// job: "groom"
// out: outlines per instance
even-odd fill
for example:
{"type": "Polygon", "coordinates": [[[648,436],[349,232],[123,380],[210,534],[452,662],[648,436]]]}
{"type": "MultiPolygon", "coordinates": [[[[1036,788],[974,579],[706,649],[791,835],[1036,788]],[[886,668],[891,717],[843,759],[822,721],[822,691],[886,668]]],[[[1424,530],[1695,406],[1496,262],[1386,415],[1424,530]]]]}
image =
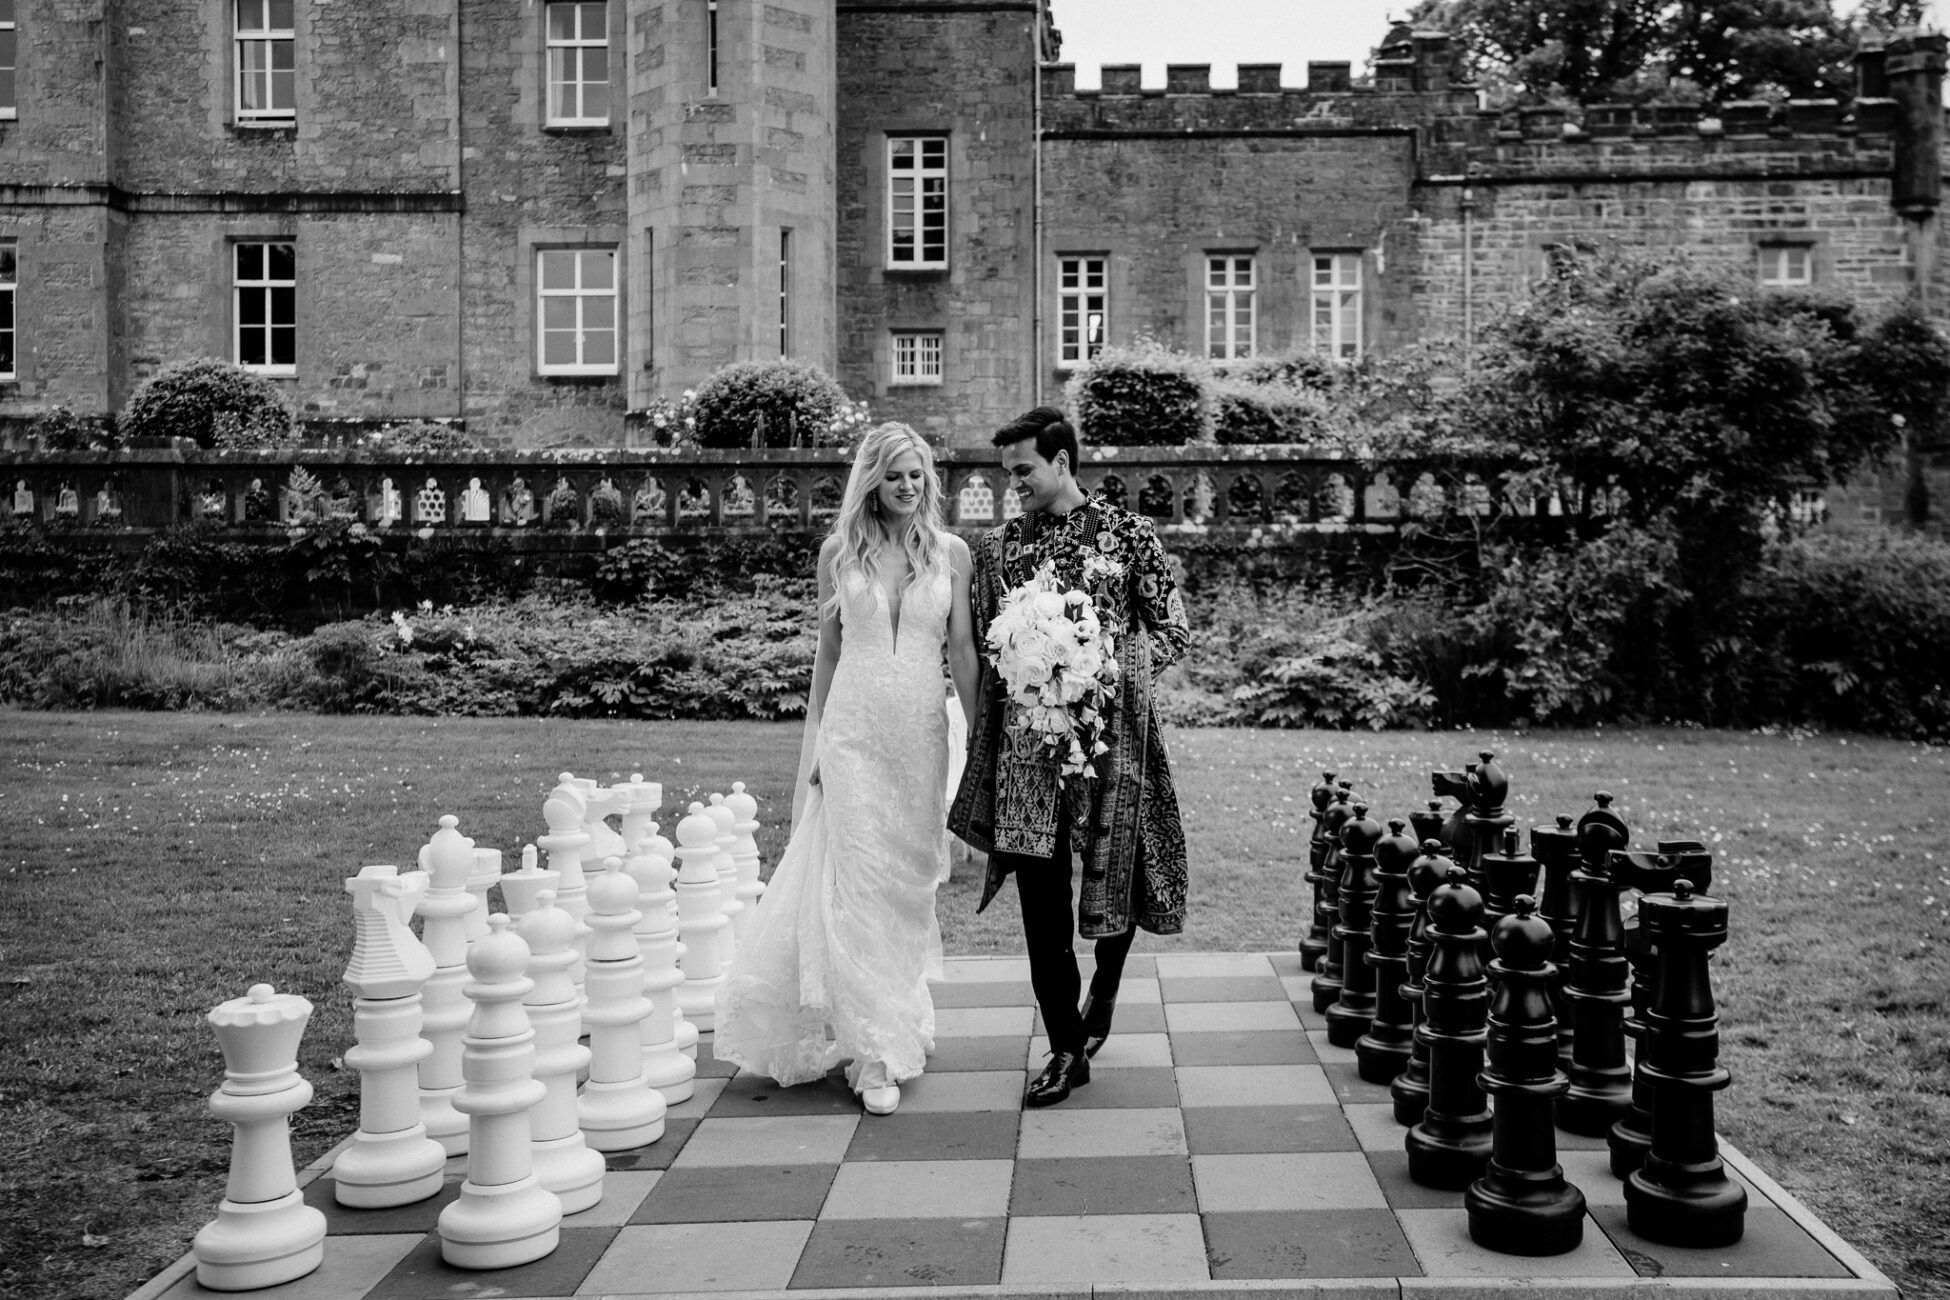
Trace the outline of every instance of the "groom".
{"type": "Polygon", "coordinates": [[[1034,990],[1050,1040],[1051,1061],[1024,1094],[1028,1107],[1054,1105],[1089,1080],[1089,1059],[1108,1037],[1123,967],[1137,927],[1165,935],[1179,933],[1184,923],[1188,869],[1177,801],[1153,700],[1154,678],[1183,654],[1190,636],[1184,608],[1150,520],[1083,493],[1077,478],[1078,435],[1054,407],[1035,407],[992,438],[1024,513],[985,534],[975,548],[970,603],[978,643],[984,638],[1006,594],[1052,561],[1062,588],[1088,591],[1123,671],[1105,717],[1108,752],[1097,759],[1095,777],[1059,779],[1060,762],[1030,734],[1010,728],[1012,706],[994,666],[984,659],[967,764],[948,818],[951,831],[990,856],[979,913],[1011,872],[1016,877],[1034,990]],[[1081,978],[1071,942],[1076,934],[1095,940],[1095,968],[1087,998],[1078,1006],[1081,978]],[[1085,573],[1085,559],[1094,555],[1106,560],[1085,573]],[[1080,875],[1079,899],[1073,912],[1073,881],[1080,875]]]}

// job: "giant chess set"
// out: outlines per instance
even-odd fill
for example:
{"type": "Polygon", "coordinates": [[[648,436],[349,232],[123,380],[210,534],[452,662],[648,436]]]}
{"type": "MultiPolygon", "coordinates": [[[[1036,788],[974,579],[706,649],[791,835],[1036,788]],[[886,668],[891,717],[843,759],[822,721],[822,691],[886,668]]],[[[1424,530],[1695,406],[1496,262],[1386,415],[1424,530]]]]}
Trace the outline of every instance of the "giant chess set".
{"type": "MultiPolygon", "coordinates": [[[[1810,1236],[1795,1249],[1882,1295],[1875,1272],[1743,1160],[1730,1172],[1714,1130],[1714,1096],[1725,1086],[1708,956],[1728,939],[1728,904],[1711,895],[1713,856],[1694,840],[1640,847],[1604,792],[1585,813],[1519,830],[1503,768],[1488,751],[1460,772],[1433,773],[1433,802],[1384,826],[1333,771],[1313,787],[1304,932],[1268,978],[1207,978],[1206,964],[1249,954],[1142,958],[1165,1005],[1126,1011],[1132,1065],[1178,1069],[1119,1068],[1117,1036],[1076,1105],[1181,1106],[1192,1174],[1205,1238],[1191,1277],[1294,1275],[1225,1273],[1217,1237],[1234,1230],[1219,1155],[1199,1155],[1202,1142],[1277,1153],[1287,1124],[1269,1107],[1253,1107],[1264,1141],[1207,1118],[1216,1075],[1327,1074],[1368,1159],[1390,1144],[1410,1183],[1466,1214],[1467,1238],[1532,1277],[1546,1258],[1594,1259],[1587,1223],[1603,1222],[1619,1270],[1637,1247],[1716,1258],[1747,1231],[1750,1188],[1763,1188],[1759,1250],[1776,1251],[1783,1206],[1810,1236]],[[1309,1031],[1288,1056],[1223,1041],[1245,1007],[1283,1011],[1309,1031]],[[1210,999],[1265,996],[1285,998],[1226,1007],[1210,999]]],[[[756,802],[741,784],[685,809],[671,842],[656,823],[663,791],[640,776],[608,787],[564,773],[542,803],[545,828],[512,871],[443,816],[412,870],[368,865],[346,881],[354,940],[344,982],[353,999],[353,1040],[344,1061],[361,1075],[360,1127],[330,1156],[329,1204],[293,1171],[287,1121],[312,1095],[295,1062],[311,1004],[262,983],[210,1013],[228,1071],[211,1111],[236,1126],[228,1193],[192,1248],[197,1283],[224,1292],[276,1286],[318,1271],[335,1234],[400,1230],[355,1224],[427,1202],[426,1246],[451,1270],[507,1270],[509,1294],[580,1294],[587,1258],[562,1290],[523,1284],[583,1221],[618,1232],[606,1189],[618,1179],[671,1178],[627,1223],[658,1223],[652,1204],[678,1195],[684,1163],[668,1158],[705,1124],[714,1141],[736,1141],[737,1115],[838,1117],[831,1089],[750,1087],[707,1055],[715,996],[762,895],[756,802]],[[498,884],[507,914],[489,914],[488,892],[498,884]]],[[[1014,1259],[1017,1215],[1033,1214],[1056,1115],[1020,1109],[1021,1070],[1033,1047],[1026,1018],[1014,1038],[951,1039],[916,1085],[917,1114],[865,1122],[853,1147],[874,1131],[955,1148],[970,1130],[927,1092],[973,1096],[977,1078],[1018,1165],[1002,1209],[1014,1259]]],[[[990,1034],[1013,993],[952,983],[937,988],[945,1034],[958,1015],[990,1034]]],[[[767,1230],[832,1214],[831,1200],[732,1216],[767,1230]]],[[[794,1287],[817,1277],[818,1232],[796,1237],[794,1287]]],[[[1266,1093],[1317,1127],[1314,1084],[1266,1093]]],[[[951,1207],[966,1228],[983,1222],[971,1180],[951,1207]]],[[[1362,1273],[1417,1272],[1377,1245],[1362,1273]]],[[[746,1188],[755,1205],[795,1196],[797,1173],[775,1188],[746,1188]]],[[[993,1268],[970,1279],[1009,1280],[998,1239],[993,1268]]],[[[1126,1185],[1086,1213],[1147,1194],[1126,1185]]],[[[989,1161],[957,1148],[971,1176],[989,1161]]],[[[1066,1157],[1080,1171],[1116,1161],[1066,1157]]],[[[1314,1244],[1274,1246],[1276,1262],[1314,1244]]]]}

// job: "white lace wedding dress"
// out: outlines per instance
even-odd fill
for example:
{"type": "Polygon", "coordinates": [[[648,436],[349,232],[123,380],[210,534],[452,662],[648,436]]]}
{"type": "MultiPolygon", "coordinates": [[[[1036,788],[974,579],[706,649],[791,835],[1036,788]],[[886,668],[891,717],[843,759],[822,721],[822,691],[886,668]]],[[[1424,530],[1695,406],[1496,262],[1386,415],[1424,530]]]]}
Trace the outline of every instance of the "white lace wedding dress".
{"type": "Polygon", "coordinates": [[[952,585],[946,571],[908,589],[895,617],[885,591],[856,574],[841,581],[842,648],[819,725],[816,748],[819,775],[717,998],[714,1055],[790,1085],[819,1078],[843,1060],[854,1089],[900,1082],[920,1074],[933,1045],[934,1011],[926,980],[939,977],[942,951],[934,897],[949,868],[944,832],[948,734],[941,665],[952,585]]]}

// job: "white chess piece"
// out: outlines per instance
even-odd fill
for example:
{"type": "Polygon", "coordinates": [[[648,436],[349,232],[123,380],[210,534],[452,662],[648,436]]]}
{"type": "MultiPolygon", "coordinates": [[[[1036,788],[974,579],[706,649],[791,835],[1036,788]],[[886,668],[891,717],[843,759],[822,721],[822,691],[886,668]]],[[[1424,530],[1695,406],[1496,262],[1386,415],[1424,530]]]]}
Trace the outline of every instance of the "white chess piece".
{"type": "Polygon", "coordinates": [[[535,1034],[522,1001],[534,986],[525,973],[531,954],[504,913],[489,917],[490,932],[468,949],[466,996],[474,1003],[465,1038],[465,1085],[455,1103],[470,1119],[467,1174],[457,1199],[442,1210],[437,1221],[443,1259],[452,1266],[471,1269],[504,1269],[543,1258],[559,1246],[562,1202],[542,1185],[532,1169],[530,1110],[545,1097],[546,1086],[535,1078],[535,1034]]]}
{"type": "Polygon", "coordinates": [[[500,849],[476,847],[473,850],[475,870],[468,880],[467,889],[478,901],[478,908],[468,915],[468,942],[487,934],[486,918],[489,912],[489,891],[499,880],[502,873],[502,855],[500,849]]]}
{"type": "Polygon", "coordinates": [[[716,823],[705,813],[702,804],[692,803],[677,828],[681,865],[675,887],[680,915],[679,932],[683,947],[680,965],[685,979],[676,992],[678,1004],[687,1019],[701,1031],[713,1028],[716,992],[724,982],[724,939],[731,925],[722,910],[723,888],[717,873],[716,823]]]}
{"type": "Polygon", "coordinates": [[[737,944],[744,936],[753,918],[751,913],[739,896],[737,863],[733,851],[736,840],[735,815],[721,794],[712,794],[705,812],[715,826],[715,843],[719,854],[714,865],[721,882],[724,914],[732,927],[727,931],[725,959],[728,963],[735,953],[737,944]]]}
{"type": "Polygon", "coordinates": [[[583,864],[590,848],[590,837],[583,828],[587,805],[583,790],[578,785],[563,782],[553,789],[544,804],[543,815],[550,831],[536,842],[548,855],[548,867],[560,873],[556,904],[575,918],[579,926],[576,942],[577,960],[571,968],[571,976],[580,990],[584,979],[582,967],[588,936],[586,920],[589,910],[586,879],[583,864]]]}
{"type": "Polygon", "coordinates": [[[669,863],[652,852],[650,836],[644,835],[623,868],[640,887],[637,905],[640,916],[635,932],[645,968],[644,990],[654,1008],[643,1024],[643,1052],[645,1080],[672,1105],[687,1101],[694,1093],[695,1061],[684,1053],[678,1039],[679,1020],[675,992],[684,979],[678,965],[678,942],[671,916],[674,872],[669,863]]]}
{"type": "Polygon", "coordinates": [[[658,1140],[664,1133],[666,1104],[661,1094],[648,1086],[643,1070],[642,1023],[655,1008],[644,994],[644,965],[633,931],[639,920],[636,882],[621,870],[621,860],[611,856],[590,886],[592,936],[586,961],[587,1003],[583,1018],[589,1032],[592,1060],[578,1109],[586,1142],[598,1151],[630,1150],[658,1140]]]}
{"type": "Polygon", "coordinates": [[[654,818],[661,805],[662,791],[660,783],[646,781],[640,773],[632,773],[629,782],[613,787],[615,791],[627,793],[627,803],[622,813],[620,830],[627,854],[636,852],[642,839],[654,829],[654,818]]]}
{"type": "Polygon", "coordinates": [[[600,786],[594,778],[578,778],[566,772],[560,774],[559,784],[577,789],[584,799],[584,817],[582,829],[591,839],[586,853],[590,861],[600,862],[611,856],[622,857],[627,849],[620,834],[607,824],[607,817],[624,810],[615,789],[600,786]]]}
{"type": "Polygon", "coordinates": [[[430,882],[415,909],[423,919],[422,940],[435,960],[435,970],[424,987],[422,1035],[433,1047],[419,1065],[422,1119],[429,1133],[451,1156],[466,1155],[469,1127],[465,1116],[454,1108],[453,1099],[462,1084],[462,1040],[470,1013],[463,989],[467,979],[467,917],[480,903],[466,888],[474,870],[472,842],[457,832],[457,819],[451,814],[440,817],[440,828],[431,839],[423,856],[430,869],[430,882]]]}
{"type": "Polygon", "coordinates": [[[724,801],[734,816],[732,853],[737,873],[737,892],[749,924],[766,886],[760,879],[761,861],[755,837],[758,828],[756,799],[748,793],[743,782],[733,782],[732,792],[724,801]]]}
{"type": "Polygon", "coordinates": [[[446,1152],[426,1131],[420,1112],[416,1067],[433,1049],[422,1036],[422,988],[435,969],[433,957],[408,928],[408,891],[394,866],[366,866],[344,884],[354,901],[355,947],[343,981],[354,994],[354,1046],[345,1053],[346,1064],[361,1074],[360,1128],[333,1161],[334,1196],[339,1204],[360,1209],[409,1205],[438,1193],[442,1185],[446,1152]]]}
{"type": "Polygon", "coordinates": [[[502,875],[500,881],[508,913],[518,923],[539,905],[540,895],[544,892],[555,895],[561,879],[561,873],[539,867],[536,845],[524,845],[520,870],[502,875]]]}
{"type": "Polygon", "coordinates": [[[530,1112],[533,1169],[542,1186],[558,1195],[565,1215],[581,1212],[597,1204],[603,1196],[605,1164],[601,1155],[587,1147],[580,1130],[576,1094],[578,1075],[588,1068],[591,1053],[578,1042],[581,1032],[581,1004],[567,970],[574,960],[575,921],[556,905],[551,891],[542,891],[535,907],[517,924],[516,931],[529,947],[532,990],[523,998],[535,1036],[535,1078],[544,1084],[545,1096],[530,1112]]]}
{"type": "MultiPolygon", "coordinates": [[[[660,833],[658,823],[651,821],[648,826],[644,842],[649,854],[661,863],[667,881],[674,882],[676,876],[674,847],[669,839],[660,833]]],[[[675,1028],[675,1042],[679,1050],[692,1060],[696,1057],[699,1034],[698,1027],[685,1016],[682,1008],[673,1001],[672,1012],[675,1028]]],[[[679,932],[680,918],[677,895],[674,888],[667,888],[662,892],[667,910],[668,927],[674,936],[679,932]]],[[[677,941],[672,947],[672,960],[680,963],[685,951],[684,943],[677,941]]]]}
{"type": "Polygon", "coordinates": [[[321,1211],[305,1204],[297,1185],[290,1147],[289,1116],[311,1100],[313,1087],[298,1074],[295,1057],[313,1006],[301,996],[277,994],[270,984],[257,984],[243,997],[227,1000],[208,1014],[225,1059],[226,1079],[210,1101],[212,1115],[235,1126],[227,1188],[216,1219],[197,1232],[193,1244],[198,1284],[213,1290],[248,1290],[278,1285],[307,1275],[322,1263],[326,1221],[321,1211]]]}

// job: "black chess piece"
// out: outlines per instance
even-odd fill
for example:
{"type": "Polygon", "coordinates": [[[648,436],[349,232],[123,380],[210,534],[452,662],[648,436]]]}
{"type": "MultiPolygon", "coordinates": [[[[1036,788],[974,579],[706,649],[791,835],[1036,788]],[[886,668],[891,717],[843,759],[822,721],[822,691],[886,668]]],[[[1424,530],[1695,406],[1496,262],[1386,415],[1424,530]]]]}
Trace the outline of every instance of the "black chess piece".
{"type": "Polygon", "coordinates": [[[1724,901],[1695,892],[1690,881],[1680,877],[1669,894],[1647,895],[1640,904],[1658,953],[1654,997],[1645,1014],[1643,1048],[1649,1059],[1644,1068],[1652,1084],[1652,1138],[1643,1165],[1624,1180],[1630,1230],[1644,1238],[1665,1244],[1699,1248],[1721,1247],[1739,1240],[1744,1231],[1746,1190],[1726,1174],[1715,1134],[1713,1094],[1730,1083],[1730,1073],[1718,1064],[1718,1020],[1708,967],[1709,953],[1727,940],[1729,908],[1724,901]]]}
{"type": "Polygon", "coordinates": [[[1342,872],[1340,830],[1353,816],[1350,782],[1340,781],[1334,799],[1323,813],[1322,831],[1327,847],[1321,869],[1320,895],[1317,913],[1328,927],[1327,946],[1318,963],[1310,986],[1315,1011],[1322,1014],[1338,999],[1344,980],[1342,944],[1337,932],[1339,921],[1339,884],[1342,872]]]}
{"type": "MultiPolygon", "coordinates": [[[[1503,844],[1505,830],[1513,824],[1514,816],[1505,808],[1509,786],[1507,774],[1497,762],[1493,750],[1479,751],[1479,763],[1473,766],[1466,779],[1469,792],[1463,816],[1468,829],[1469,855],[1462,863],[1468,872],[1470,883],[1487,897],[1487,886],[1484,876],[1484,859],[1503,844]]],[[[1486,928],[1494,922],[1486,919],[1486,928]]],[[[1507,901],[1502,914],[1508,912],[1507,901]]]]}
{"type": "Polygon", "coordinates": [[[1369,1030],[1356,1042],[1357,1072],[1365,1082],[1389,1084],[1405,1069],[1412,1051],[1413,1009],[1401,991],[1408,974],[1407,946],[1416,911],[1408,879],[1409,866],[1419,855],[1417,843],[1407,835],[1402,819],[1389,820],[1389,833],[1374,845],[1376,891],[1370,921],[1370,947],[1364,958],[1374,970],[1375,1008],[1369,1030]]]}
{"type": "Polygon", "coordinates": [[[1483,1174],[1492,1153],[1493,1125],[1479,1077],[1484,1059],[1489,992],[1482,961],[1481,898],[1460,866],[1450,866],[1446,882],[1431,891],[1427,904],[1431,950],[1423,982],[1424,1022],[1417,1032],[1428,1041],[1430,1092],[1422,1118],[1405,1136],[1410,1177],[1422,1186],[1462,1190],[1483,1174]]]}
{"type": "Polygon", "coordinates": [[[1467,816],[1473,792],[1472,786],[1478,762],[1467,762],[1462,772],[1430,772],[1432,792],[1438,797],[1430,808],[1438,808],[1440,797],[1456,798],[1459,805],[1446,816],[1436,837],[1446,846],[1449,856],[1467,871],[1471,856],[1467,816]]]}
{"type": "Polygon", "coordinates": [[[1378,887],[1374,847],[1381,837],[1382,827],[1368,815],[1367,804],[1354,804],[1354,816],[1340,827],[1342,873],[1338,894],[1339,919],[1332,936],[1340,941],[1343,985],[1333,1005],[1326,1008],[1327,1036],[1332,1045],[1352,1049],[1370,1028],[1376,1003],[1376,970],[1365,958],[1369,949],[1372,906],[1378,887]]]}
{"type": "Polygon", "coordinates": [[[1429,1060],[1427,1039],[1421,1032],[1425,1019],[1423,1005],[1424,981],[1429,952],[1427,899],[1447,877],[1447,871],[1455,864],[1444,855],[1444,844],[1432,836],[1422,842],[1422,853],[1409,866],[1408,874],[1413,914],[1407,947],[1407,973],[1401,991],[1412,1012],[1410,1057],[1406,1066],[1390,1085],[1394,1117],[1402,1125],[1413,1125],[1422,1118],[1429,1094],[1429,1060]]]}
{"type": "Polygon", "coordinates": [[[1323,822],[1325,811],[1333,797],[1336,772],[1323,770],[1321,781],[1312,787],[1310,794],[1312,826],[1308,844],[1309,866],[1304,878],[1312,888],[1309,909],[1310,926],[1299,944],[1303,971],[1314,972],[1327,949],[1331,922],[1323,918],[1322,907],[1322,867],[1328,847],[1324,837],[1323,822]]]}
{"type": "Polygon", "coordinates": [[[1502,831],[1500,850],[1484,853],[1478,862],[1485,910],[1484,925],[1493,938],[1497,923],[1514,910],[1514,900],[1521,895],[1535,896],[1539,865],[1535,858],[1521,851],[1521,832],[1508,826],[1502,831]]]}
{"type": "Polygon", "coordinates": [[[1544,881],[1539,913],[1551,926],[1554,938],[1551,960],[1555,969],[1550,988],[1557,1029],[1560,1068],[1568,1069],[1573,1055],[1573,1017],[1563,991],[1568,970],[1570,941],[1575,932],[1577,915],[1569,877],[1577,864],[1576,835],[1570,816],[1557,815],[1554,827],[1533,826],[1531,830],[1531,850],[1541,867],[1544,881]]]}
{"type": "MultiPolygon", "coordinates": [[[[1630,1109],[1608,1130],[1609,1165],[1614,1176],[1622,1179],[1642,1164],[1651,1142],[1652,1082],[1643,1067],[1647,1064],[1643,1027],[1652,992],[1656,950],[1642,909],[1623,926],[1624,946],[1631,974],[1629,1012],[1623,1023],[1624,1033],[1634,1043],[1630,1109]]],[[[1655,853],[1639,851],[1614,852],[1611,859],[1614,877],[1622,888],[1636,890],[1641,897],[1670,892],[1678,880],[1687,880],[1696,892],[1705,893],[1712,885],[1712,856],[1699,841],[1660,840],[1655,853]]]]}
{"type": "Polygon", "coordinates": [[[1443,830],[1446,819],[1439,800],[1430,800],[1425,810],[1414,811],[1409,814],[1410,831],[1418,847],[1430,839],[1437,840],[1447,852],[1447,841],[1443,839],[1443,830]]]}
{"type": "Polygon", "coordinates": [[[1489,1016],[1482,1088],[1494,1098],[1492,1156],[1484,1175],[1469,1186],[1464,1197],[1470,1235],[1479,1245],[1505,1253],[1538,1256],[1564,1254],[1581,1244],[1585,1199],[1581,1191],[1566,1181],[1557,1158],[1552,1102],[1569,1087],[1557,1064],[1555,1027],[1550,1000],[1552,930],[1536,912],[1535,899],[1527,892],[1512,899],[1512,911],[1499,921],[1490,939],[1496,955],[1490,967],[1495,993],[1489,1016]]]}
{"type": "Polygon", "coordinates": [[[1564,1129],[1585,1136],[1602,1136],[1630,1107],[1630,1072],[1626,1064],[1622,1016],[1629,999],[1618,890],[1610,874],[1609,855],[1626,844],[1630,836],[1622,820],[1609,807],[1613,796],[1601,791],[1595,797],[1597,806],[1580,818],[1577,829],[1581,867],[1570,875],[1579,922],[1570,945],[1570,967],[1564,991],[1574,1019],[1573,1059],[1568,1072],[1571,1087],[1557,1102],[1557,1121],[1564,1129]]]}

